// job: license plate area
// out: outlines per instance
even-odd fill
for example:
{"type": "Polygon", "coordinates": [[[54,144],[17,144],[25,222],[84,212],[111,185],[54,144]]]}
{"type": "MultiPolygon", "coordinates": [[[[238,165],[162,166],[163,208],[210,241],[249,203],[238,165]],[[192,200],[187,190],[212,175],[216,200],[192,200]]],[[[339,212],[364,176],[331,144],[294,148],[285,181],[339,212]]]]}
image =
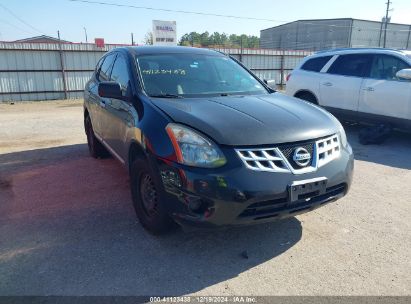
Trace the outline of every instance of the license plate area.
{"type": "Polygon", "coordinates": [[[292,203],[297,201],[304,200],[309,201],[313,197],[326,193],[327,183],[327,178],[323,177],[318,178],[310,179],[308,180],[296,181],[290,184],[288,188],[290,201],[292,203]]]}

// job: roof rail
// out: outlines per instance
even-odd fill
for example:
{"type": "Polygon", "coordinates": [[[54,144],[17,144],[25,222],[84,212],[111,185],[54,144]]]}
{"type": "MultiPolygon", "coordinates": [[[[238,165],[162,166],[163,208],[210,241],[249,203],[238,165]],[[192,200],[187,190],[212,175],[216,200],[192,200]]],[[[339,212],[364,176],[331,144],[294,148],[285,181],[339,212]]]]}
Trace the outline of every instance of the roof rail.
{"type": "Polygon", "coordinates": [[[402,52],[403,50],[387,48],[375,47],[366,47],[362,48],[338,48],[321,50],[314,53],[316,54],[328,52],[342,51],[351,50],[386,50],[402,52]]]}

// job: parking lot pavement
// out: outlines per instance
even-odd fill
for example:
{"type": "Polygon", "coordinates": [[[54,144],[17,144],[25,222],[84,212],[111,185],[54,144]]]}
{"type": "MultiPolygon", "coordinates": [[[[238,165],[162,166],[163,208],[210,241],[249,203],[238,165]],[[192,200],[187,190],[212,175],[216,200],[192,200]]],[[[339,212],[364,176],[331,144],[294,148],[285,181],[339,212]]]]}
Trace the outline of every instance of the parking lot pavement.
{"type": "Polygon", "coordinates": [[[82,109],[80,101],[66,101],[29,104],[0,105],[0,295],[182,295],[186,294],[221,295],[411,295],[411,141],[409,135],[397,133],[381,146],[360,146],[357,141],[358,126],[347,126],[348,134],[356,155],[354,182],[350,194],[343,199],[307,214],[271,224],[210,232],[193,232],[185,233],[180,230],[162,237],[154,237],[145,232],[137,221],[131,203],[127,173],[114,159],[96,160],[88,156],[82,124],[82,109]],[[240,254],[245,250],[249,259],[240,254]]]}

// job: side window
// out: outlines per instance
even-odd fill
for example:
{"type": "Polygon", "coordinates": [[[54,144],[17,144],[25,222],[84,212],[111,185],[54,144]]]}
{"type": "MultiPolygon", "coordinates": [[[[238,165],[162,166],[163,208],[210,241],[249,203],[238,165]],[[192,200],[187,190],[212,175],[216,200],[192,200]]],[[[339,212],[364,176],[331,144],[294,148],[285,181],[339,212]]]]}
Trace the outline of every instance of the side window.
{"type": "Polygon", "coordinates": [[[114,60],[115,56],[115,54],[111,54],[105,57],[97,76],[97,79],[100,81],[108,81],[109,79],[110,73],[110,69],[114,60]]]}
{"type": "Polygon", "coordinates": [[[123,95],[125,95],[126,94],[130,79],[129,76],[127,63],[125,59],[122,55],[118,55],[116,59],[112,70],[111,77],[111,81],[114,81],[119,83],[120,84],[123,95]]]}
{"type": "Polygon", "coordinates": [[[373,56],[370,54],[350,54],[346,55],[340,55],[334,62],[328,70],[327,73],[332,74],[348,76],[362,77],[366,77],[369,75],[369,71],[371,63],[373,56]]]}
{"type": "Polygon", "coordinates": [[[374,59],[371,67],[370,78],[376,79],[393,80],[400,80],[396,76],[397,72],[403,69],[410,68],[410,65],[409,65],[400,59],[396,57],[388,55],[384,55],[374,55],[374,59]]]}
{"type": "Polygon", "coordinates": [[[316,72],[320,72],[321,70],[325,65],[332,57],[333,56],[325,56],[321,57],[318,57],[307,60],[302,66],[301,69],[303,70],[316,72]]]}

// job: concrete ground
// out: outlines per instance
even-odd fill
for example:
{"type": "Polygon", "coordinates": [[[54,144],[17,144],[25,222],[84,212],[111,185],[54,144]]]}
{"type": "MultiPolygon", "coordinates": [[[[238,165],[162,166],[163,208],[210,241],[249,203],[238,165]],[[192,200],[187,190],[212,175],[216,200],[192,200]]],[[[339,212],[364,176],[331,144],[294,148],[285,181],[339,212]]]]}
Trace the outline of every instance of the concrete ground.
{"type": "Polygon", "coordinates": [[[195,232],[185,233],[180,230],[163,237],[154,237],[145,232],[136,219],[131,202],[127,174],[115,159],[96,160],[89,157],[82,125],[82,107],[79,101],[66,101],[8,105],[0,105],[0,295],[184,295],[188,294],[215,295],[411,295],[411,141],[409,135],[396,134],[381,146],[360,146],[357,141],[358,127],[350,126],[347,131],[356,155],[354,182],[350,194],[343,199],[307,214],[271,224],[212,232],[195,232]],[[240,254],[247,250],[248,260],[240,254]]]}

